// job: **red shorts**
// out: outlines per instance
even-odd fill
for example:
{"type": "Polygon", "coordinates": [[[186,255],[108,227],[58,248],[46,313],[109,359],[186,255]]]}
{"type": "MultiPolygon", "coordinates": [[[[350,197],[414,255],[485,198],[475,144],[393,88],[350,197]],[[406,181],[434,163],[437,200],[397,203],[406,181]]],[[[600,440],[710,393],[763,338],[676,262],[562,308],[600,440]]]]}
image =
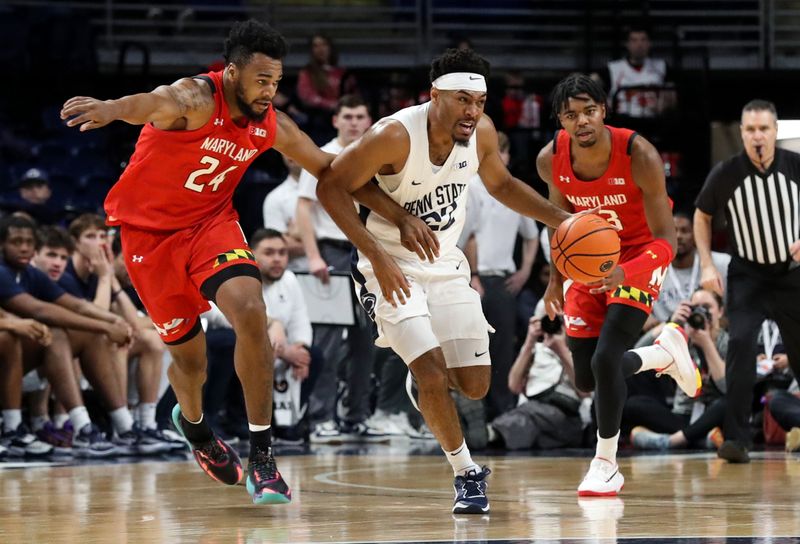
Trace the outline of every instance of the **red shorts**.
{"type": "MultiPolygon", "coordinates": [[[[565,331],[568,336],[582,338],[599,337],[609,304],[623,304],[640,309],[649,315],[660,291],[661,284],[665,276],[659,271],[642,274],[625,279],[622,285],[612,291],[596,294],[589,293],[591,287],[575,282],[565,282],[564,305],[564,315],[565,331]]],[[[639,255],[644,246],[636,246],[623,249],[621,262],[625,262],[639,255]]]]}
{"type": "Polygon", "coordinates": [[[208,300],[214,296],[219,285],[229,277],[244,275],[260,278],[258,268],[241,228],[235,218],[228,217],[179,231],[163,232],[144,230],[128,225],[122,225],[120,231],[124,258],[130,278],[161,338],[166,344],[176,344],[190,339],[200,331],[199,315],[210,309],[208,300]]]}

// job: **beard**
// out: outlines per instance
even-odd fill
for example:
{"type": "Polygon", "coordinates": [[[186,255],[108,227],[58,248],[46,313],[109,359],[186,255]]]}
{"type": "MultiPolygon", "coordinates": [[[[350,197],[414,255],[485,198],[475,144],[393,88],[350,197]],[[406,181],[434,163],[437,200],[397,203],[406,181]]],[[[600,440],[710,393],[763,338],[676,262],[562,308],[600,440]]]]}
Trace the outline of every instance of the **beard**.
{"type": "Polygon", "coordinates": [[[274,274],[268,269],[261,270],[262,277],[266,282],[273,283],[279,281],[282,277],[284,275],[285,269],[280,270],[279,274],[274,274]]]}
{"type": "Polygon", "coordinates": [[[243,89],[240,84],[237,84],[235,91],[235,97],[237,106],[245,117],[251,121],[258,122],[262,122],[265,118],[269,108],[266,108],[262,113],[257,113],[248,102],[246,102],[243,89]]]}

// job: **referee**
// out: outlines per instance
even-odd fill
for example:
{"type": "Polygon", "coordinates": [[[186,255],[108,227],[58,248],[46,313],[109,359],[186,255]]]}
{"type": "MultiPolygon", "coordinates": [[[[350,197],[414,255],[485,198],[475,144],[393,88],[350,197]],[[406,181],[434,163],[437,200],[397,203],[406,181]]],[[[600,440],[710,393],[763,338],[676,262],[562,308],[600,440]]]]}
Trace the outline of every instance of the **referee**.
{"type": "Polygon", "coordinates": [[[794,375],[800,377],[800,215],[798,211],[800,196],[800,154],[776,148],[777,115],[774,103],[755,99],[743,107],[740,127],[744,148],[742,152],[716,165],[707,178],[696,201],[694,230],[697,248],[701,261],[701,284],[722,294],[722,281],[711,259],[711,221],[717,211],[724,210],[732,253],[727,280],[727,307],[730,341],[726,364],[726,375],[728,404],[723,433],[726,439],[717,454],[732,463],[748,463],[751,440],[749,424],[756,373],[757,338],[761,323],[768,317],[777,322],[794,375]]]}

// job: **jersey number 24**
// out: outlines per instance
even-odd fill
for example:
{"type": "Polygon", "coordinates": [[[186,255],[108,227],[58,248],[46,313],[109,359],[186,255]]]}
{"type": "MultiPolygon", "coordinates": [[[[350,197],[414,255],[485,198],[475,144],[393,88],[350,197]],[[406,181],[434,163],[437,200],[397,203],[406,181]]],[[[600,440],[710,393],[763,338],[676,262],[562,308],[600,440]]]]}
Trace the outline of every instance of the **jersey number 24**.
{"type": "Polygon", "coordinates": [[[200,160],[200,164],[207,164],[208,168],[201,168],[192,172],[188,177],[184,185],[184,187],[192,191],[200,193],[203,192],[206,186],[210,186],[212,192],[216,192],[220,184],[224,181],[227,174],[239,166],[234,165],[217,174],[210,180],[205,183],[197,183],[196,181],[199,177],[213,174],[220,164],[219,160],[210,156],[203,156],[200,160]]]}

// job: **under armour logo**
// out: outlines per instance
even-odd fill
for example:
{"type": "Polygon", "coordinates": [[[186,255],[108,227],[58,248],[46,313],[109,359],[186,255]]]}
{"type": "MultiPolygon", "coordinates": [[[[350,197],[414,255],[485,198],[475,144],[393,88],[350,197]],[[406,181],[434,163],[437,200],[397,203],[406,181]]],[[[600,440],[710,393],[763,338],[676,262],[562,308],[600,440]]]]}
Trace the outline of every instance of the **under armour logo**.
{"type": "Polygon", "coordinates": [[[134,255],[132,257],[132,262],[136,263],[140,263],[143,262],[144,256],[134,255]]]}
{"type": "Polygon", "coordinates": [[[560,181],[566,183],[570,183],[570,177],[568,176],[559,176],[560,181]]]}
{"type": "Polygon", "coordinates": [[[218,118],[214,120],[214,125],[217,126],[221,126],[224,124],[224,120],[222,118],[218,118]]]}

